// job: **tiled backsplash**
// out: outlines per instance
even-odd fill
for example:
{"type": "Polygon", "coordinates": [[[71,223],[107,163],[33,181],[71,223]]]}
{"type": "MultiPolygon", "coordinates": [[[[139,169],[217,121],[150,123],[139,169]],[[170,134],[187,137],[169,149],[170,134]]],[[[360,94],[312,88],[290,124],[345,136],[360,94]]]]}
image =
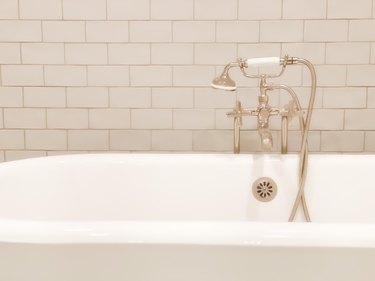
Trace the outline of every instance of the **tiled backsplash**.
{"type": "MultiPolygon", "coordinates": [[[[158,151],[231,152],[233,137],[232,129],[233,121],[225,116],[238,98],[246,108],[257,106],[257,81],[244,78],[235,68],[231,74],[239,86],[238,92],[230,93],[210,89],[211,80],[222,71],[223,65],[240,57],[280,56],[286,54],[307,58],[315,64],[318,77],[318,88],[309,141],[310,150],[317,152],[374,152],[375,146],[375,5],[372,0],[119,0],[0,0],[0,62],[1,66],[0,113],[0,160],[11,160],[36,156],[81,152],[106,151],[158,151]]],[[[303,105],[307,105],[309,79],[308,72],[299,66],[290,66],[282,77],[274,82],[285,83],[295,89],[303,105]]],[[[245,118],[242,136],[242,152],[261,151],[254,118],[245,118]]],[[[285,93],[272,93],[270,105],[283,106],[288,102],[285,93]]],[[[273,117],[271,126],[275,135],[275,151],[279,149],[280,118],[273,117]]],[[[290,148],[296,152],[300,136],[298,131],[291,131],[290,148]]]]}

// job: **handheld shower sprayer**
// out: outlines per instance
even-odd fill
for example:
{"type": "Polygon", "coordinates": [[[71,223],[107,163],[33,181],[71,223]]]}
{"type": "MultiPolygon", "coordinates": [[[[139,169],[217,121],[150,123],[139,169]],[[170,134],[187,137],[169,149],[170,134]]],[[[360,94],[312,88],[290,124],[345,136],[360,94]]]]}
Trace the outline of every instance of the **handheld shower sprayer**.
{"type": "Polygon", "coordinates": [[[223,71],[221,75],[217,77],[212,81],[211,86],[216,89],[219,89],[229,91],[233,91],[237,89],[235,81],[230,78],[229,74],[229,70],[233,67],[240,67],[240,66],[239,62],[233,62],[231,63],[230,63],[225,66],[223,71]]]}
{"type": "Polygon", "coordinates": [[[217,77],[212,81],[211,86],[216,89],[224,90],[229,91],[233,91],[237,89],[235,81],[233,81],[229,75],[229,70],[234,67],[239,67],[245,76],[251,78],[257,78],[259,75],[250,75],[245,72],[244,69],[249,67],[276,66],[283,65],[282,71],[278,75],[268,76],[269,77],[278,77],[283,73],[287,59],[287,57],[280,59],[280,57],[263,57],[265,58],[260,58],[244,59],[240,58],[235,62],[230,63],[225,66],[223,71],[220,76],[217,77]]]}

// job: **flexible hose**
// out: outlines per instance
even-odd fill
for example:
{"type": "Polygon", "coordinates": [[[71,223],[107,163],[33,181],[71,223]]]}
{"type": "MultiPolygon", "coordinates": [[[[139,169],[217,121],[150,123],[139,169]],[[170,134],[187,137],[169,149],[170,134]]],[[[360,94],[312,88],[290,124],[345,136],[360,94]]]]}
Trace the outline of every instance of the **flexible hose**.
{"type": "MultiPolygon", "coordinates": [[[[314,103],[316,91],[316,75],[315,70],[312,64],[308,61],[304,59],[300,58],[292,58],[292,63],[298,63],[303,64],[309,68],[311,76],[311,91],[305,124],[305,127],[303,131],[301,148],[300,161],[300,183],[298,192],[290,215],[289,220],[290,222],[294,220],[299,205],[301,201],[304,208],[307,207],[304,195],[304,188],[306,179],[308,159],[307,143],[308,133],[311,121],[312,111],[314,103]]],[[[311,223],[311,218],[305,214],[306,220],[311,223]]]]}
{"type": "MultiPolygon", "coordinates": [[[[308,146],[306,145],[304,151],[301,146],[301,151],[299,165],[299,191],[304,190],[305,180],[305,175],[307,170],[307,166],[308,146]],[[304,153],[302,153],[303,150],[304,153]]],[[[302,110],[302,108],[298,99],[298,98],[293,89],[285,85],[273,85],[271,86],[275,89],[281,89],[287,91],[291,96],[297,107],[297,109],[300,113],[302,110]]],[[[311,221],[306,201],[304,194],[304,192],[302,192],[300,196],[303,210],[306,221],[310,222],[311,221]]],[[[305,122],[302,115],[299,115],[299,122],[301,131],[303,132],[307,129],[306,128],[305,122]]],[[[296,206],[298,207],[299,202],[296,206]]],[[[306,142],[307,144],[307,140],[306,138],[306,142]]]]}

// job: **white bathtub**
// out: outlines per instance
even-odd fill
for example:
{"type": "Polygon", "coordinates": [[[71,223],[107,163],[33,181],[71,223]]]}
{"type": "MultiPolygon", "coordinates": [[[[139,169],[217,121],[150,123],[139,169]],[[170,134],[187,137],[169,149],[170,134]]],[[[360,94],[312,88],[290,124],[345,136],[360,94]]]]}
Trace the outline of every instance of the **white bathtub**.
{"type": "Polygon", "coordinates": [[[311,155],[306,186],[306,197],[313,223],[287,223],[297,189],[297,156],[261,155],[108,154],[63,156],[25,160],[0,164],[0,281],[206,281],[370,281],[375,277],[375,155],[311,155]],[[252,183],[261,176],[271,177],[278,185],[278,194],[274,200],[266,203],[257,201],[251,193],[252,183]]]}

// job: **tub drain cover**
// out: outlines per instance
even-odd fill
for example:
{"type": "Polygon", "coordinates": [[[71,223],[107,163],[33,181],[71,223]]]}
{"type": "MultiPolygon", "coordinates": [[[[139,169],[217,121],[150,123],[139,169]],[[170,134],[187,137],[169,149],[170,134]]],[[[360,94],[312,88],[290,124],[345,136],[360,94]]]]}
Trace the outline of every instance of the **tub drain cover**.
{"type": "Polygon", "coordinates": [[[265,202],[267,202],[273,200],[277,193],[277,186],[276,184],[271,178],[267,177],[261,177],[254,182],[252,188],[252,192],[255,198],[260,201],[265,202]]]}

